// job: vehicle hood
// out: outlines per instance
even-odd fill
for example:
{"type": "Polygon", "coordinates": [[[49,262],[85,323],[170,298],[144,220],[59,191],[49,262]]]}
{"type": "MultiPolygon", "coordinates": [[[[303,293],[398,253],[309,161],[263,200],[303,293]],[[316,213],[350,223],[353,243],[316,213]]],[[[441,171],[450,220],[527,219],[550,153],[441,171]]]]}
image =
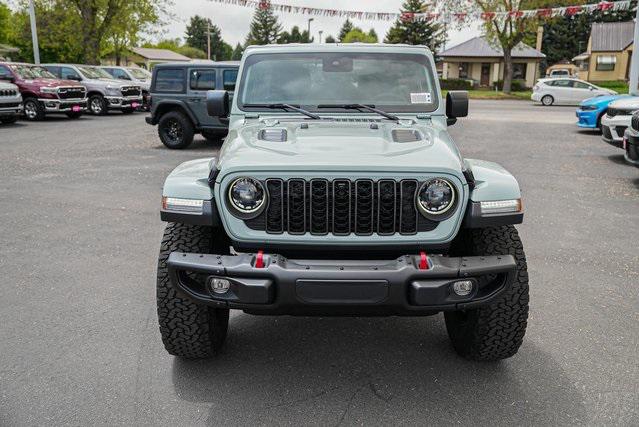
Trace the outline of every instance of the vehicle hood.
{"type": "Polygon", "coordinates": [[[83,86],[79,82],[71,80],[51,79],[46,79],[41,78],[37,79],[22,80],[24,83],[38,86],[39,87],[65,87],[69,86],[78,87],[83,86]]]}
{"type": "Polygon", "coordinates": [[[629,96],[627,95],[609,95],[605,96],[601,96],[585,99],[587,100],[582,101],[581,106],[596,106],[600,108],[604,108],[605,107],[612,102],[621,98],[629,96]]]}
{"type": "Polygon", "coordinates": [[[120,87],[121,86],[126,86],[119,80],[103,78],[104,79],[85,79],[84,82],[91,85],[102,86],[104,87],[108,85],[120,87]]]}
{"type": "Polygon", "coordinates": [[[383,172],[437,172],[454,174],[460,177],[463,162],[456,146],[450,139],[444,124],[428,119],[415,124],[406,126],[387,121],[375,123],[359,122],[352,123],[346,122],[299,120],[268,124],[263,121],[253,120],[249,123],[232,125],[226,141],[221,151],[218,166],[222,171],[221,175],[241,171],[284,170],[309,172],[348,171],[383,172]],[[285,130],[287,135],[285,142],[265,141],[259,138],[262,130],[274,131],[285,130]],[[417,132],[421,137],[420,141],[397,142],[392,131],[407,132],[417,132]]]}
{"type": "Polygon", "coordinates": [[[628,96],[617,100],[609,104],[609,108],[628,109],[632,109],[634,108],[639,109],[639,97],[635,96],[628,96]]]}
{"type": "Polygon", "coordinates": [[[0,90],[18,90],[18,87],[15,85],[10,83],[0,82],[0,90]]]}

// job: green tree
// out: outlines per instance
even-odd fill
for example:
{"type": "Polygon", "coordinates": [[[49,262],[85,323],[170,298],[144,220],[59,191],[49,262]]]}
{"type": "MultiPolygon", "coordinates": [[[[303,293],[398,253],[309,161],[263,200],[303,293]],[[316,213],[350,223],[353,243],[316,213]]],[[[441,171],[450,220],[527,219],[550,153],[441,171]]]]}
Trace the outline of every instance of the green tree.
{"type": "Polygon", "coordinates": [[[344,23],[342,27],[338,36],[338,39],[341,43],[343,41],[345,37],[350,31],[354,29],[354,26],[352,22],[348,19],[344,22],[344,23]]]}
{"type": "Polygon", "coordinates": [[[280,34],[282,30],[277,18],[270,7],[270,3],[266,2],[260,2],[260,6],[256,10],[250,26],[250,31],[247,37],[246,45],[260,45],[273,44],[277,43],[280,34]]]}
{"type": "Polygon", "coordinates": [[[299,26],[294,26],[289,34],[287,31],[280,33],[278,40],[278,44],[299,43],[310,43],[314,40],[309,35],[307,30],[301,32],[299,26]]]}
{"type": "Polygon", "coordinates": [[[218,27],[214,25],[210,19],[196,15],[190,18],[190,22],[186,28],[186,44],[202,51],[207,51],[207,32],[210,25],[211,28],[211,32],[216,33],[219,38],[220,31],[218,27]]]}
{"type": "MultiPolygon", "coordinates": [[[[435,21],[414,21],[410,19],[405,19],[399,18],[388,32],[385,38],[385,43],[396,44],[424,45],[429,47],[432,52],[437,53],[446,41],[446,35],[445,28],[440,24],[435,21]]],[[[402,6],[402,13],[420,13],[429,7],[424,0],[407,0],[402,6]]]]}
{"type": "Polygon", "coordinates": [[[241,60],[243,53],[244,49],[242,45],[239,43],[238,43],[232,53],[231,60],[237,61],[241,60]]]}
{"type": "Polygon", "coordinates": [[[9,39],[10,29],[10,24],[12,16],[12,12],[6,4],[0,2],[0,43],[7,43],[9,39]]]}
{"type": "Polygon", "coordinates": [[[376,35],[373,30],[373,34],[364,32],[360,29],[356,27],[346,34],[341,43],[357,43],[355,42],[364,43],[377,43],[378,40],[376,35]]]}
{"type": "Polygon", "coordinates": [[[337,42],[335,38],[331,35],[328,35],[325,40],[325,43],[335,43],[337,42]]]}

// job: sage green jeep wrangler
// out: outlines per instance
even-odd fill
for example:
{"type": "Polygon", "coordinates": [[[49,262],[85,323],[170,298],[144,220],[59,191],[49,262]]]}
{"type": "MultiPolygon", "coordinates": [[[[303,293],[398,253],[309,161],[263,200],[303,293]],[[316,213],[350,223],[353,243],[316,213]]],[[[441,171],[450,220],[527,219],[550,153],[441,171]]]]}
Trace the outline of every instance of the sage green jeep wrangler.
{"type": "Polygon", "coordinates": [[[448,92],[446,103],[442,99],[432,54],[422,46],[321,44],[251,47],[244,53],[232,106],[225,91],[208,92],[207,106],[210,116],[230,118],[229,133],[217,157],[186,162],[171,173],[164,184],[161,218],[168,223],[161,246],[157,280],[157,304],[161,336],[169,354],[187,358],[212,357],[225,341],[231,308],[256,315],[335,316],[428,316],[442,312],[454,350],[468,359],[493,361],[515,355],[526,331],[529,298],[527,266],[522,244],[514,225],[523,221],[520,187],[512,175],[495,163],[463,158],[446,129],[469,111],[466,92],[448,92]]]}

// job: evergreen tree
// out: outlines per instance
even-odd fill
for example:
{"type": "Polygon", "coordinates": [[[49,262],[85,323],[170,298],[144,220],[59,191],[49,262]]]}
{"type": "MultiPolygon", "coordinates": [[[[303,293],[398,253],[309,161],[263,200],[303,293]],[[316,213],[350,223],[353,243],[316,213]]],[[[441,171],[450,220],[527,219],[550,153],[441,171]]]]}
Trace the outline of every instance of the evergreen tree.
{"type": "Polygon", "coordinates": [[[233,48],[226,43],[222,38],[220,28],[213,24],[210,19],[196,15],[190,18],[190,23],[186,29],[186,44],[201,51],[206,52],[208,48],[207,43],[207,34],[210,24],[211,42],[211,58],[218,61],[230,59],[233,48]]]}
{"type": "MultiPolygon", "coordinates": [[[[393,44],[426,45],[436,54],[446,41],[446,35],[444,27],[440,24],[432,21],[420,21],[404,20],[400,18],[396,22],[386,35],[385,42],[393,44]]],[[[406,0],[402,6],[402,13],[420,13],[428,8],[427,3],[423,0],[406,0]]]]}
{"type": "Polygon", "coordinates": [[[299,43],[311,43],[314,39],[309,37],[309,33],[305,30],[306,31],[301,32],[299,26],[294,26],[289,34],[287,31],[281,33],[278,39],[278,44],[299,43]]]}
{"type": "Polygon", "coordinates": [[[341,43],[377,43],[378,41],[376,33],[374,31],[367,33],[363,32],[360,28],[356,27],[348,33],[347,33],[341,43]]]}
{"type": "Polygon", "coordinates": [[[379,40],[379,38],[374,28],[371,28],[368,33],[369,39],[374,40],[374,43],[377,43],[379,40]]]}
{"type": "Polygon", "coordinates": [[[239,43],[238,43],[232,53],[231,58],[232,60],[237,61],[241,60],[243,53],[244,49],[242,45],[239,43]]]}
{"type": "Polygon", "coordinates": [[[343,41],[346,35],[354,29],[354,26],[352,22],[348,19],[344,22],[339,34],[338,39],[341,43],[343,41]]]}
{"type": "Polygon", "coordinates": [[[260,2],[260,4],[256,10],[250,27],[250,31],[247,37],[246,45],[257,45],[274,44],[277,42],[282,29],[268,2],[260,2]]]}
{"type": "Polygon", "coordinates": [[[335,43],[337,42],[335,38],[331,35],[328,35],[325,40],[325,43],[335,43]]]}

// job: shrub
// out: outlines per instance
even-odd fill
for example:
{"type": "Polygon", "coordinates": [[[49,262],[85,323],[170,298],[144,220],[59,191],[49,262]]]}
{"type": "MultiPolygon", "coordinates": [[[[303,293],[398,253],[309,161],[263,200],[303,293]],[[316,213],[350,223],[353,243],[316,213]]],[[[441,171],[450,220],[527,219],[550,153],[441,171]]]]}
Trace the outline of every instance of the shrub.
{"type": "Polygon", "coordinates": [[[446,79],[444,80],[440,80],[440,83],[442,90],[473,90],[473,83],[471,80],[459,79],[446,79]]]}
{"type": "MultiPolygon", "coordinates": [[[[525,91],[529,88],[527,88],[525,80],[513,80],[511,84],[511,90],[516,92],[519,91],[525,91]]],[[[503,82],[504,81],[500,80],[496,82],[497,89],[501,91],[503,90],[503,82]]]]}

